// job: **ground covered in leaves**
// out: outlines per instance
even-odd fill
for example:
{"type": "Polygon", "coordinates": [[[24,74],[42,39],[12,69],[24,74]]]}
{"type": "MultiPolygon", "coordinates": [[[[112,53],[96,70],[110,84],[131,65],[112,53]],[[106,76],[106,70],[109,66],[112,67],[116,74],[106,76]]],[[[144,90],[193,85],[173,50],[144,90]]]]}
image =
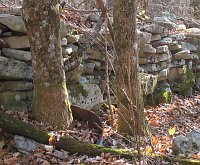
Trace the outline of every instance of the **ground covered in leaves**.
{"type": "MultiPolygon", "coordinates": [[[[147,134],[143,139],[143,142],[141,150],[147,154],[157,154],[167,156],[174,157],[172,150],[172,139],[178,135],[184,135],[192,130],[200,127],[200,95],[195,96],[187,99],[178,97],[175,96],[172,104],[165,104],[154,107],[150,106],[145,107],[146,124],[147,134]]],[[[65,151],[59,151],[55,150],[51,147],[42,144],[38,149],[26,155],[21,153],[17,150],[13,141],[13,137],[1,131],[0,140],[0,164],[11,165],[25,165],[29,164],[31,165],[40,164],[44,165],[57,164],[63,165],[72,164],[111,164],[115,165],[122,164],[139,164],[139,163],[131,160],[127,160],[120,157],[102,153],[101,155],[92,158],[85,155],[72,155],[65,151]]],[[[7,113],[44,130],[53,134],[58,134],[61,136],[68,136],[81,141],[91,143],[99,143],[99,137],[97,131],[89,127],[88,122],[79,121],[75,120],[70,128],[71,129],[58,131],[57,129],[50,126],[47,126],[31,119],[28,112],[15,112],[5,111],[7,113]]],[[[104,124],[104,131],[102,144],[108,147],[132,149],[135,150],[134,138],[127,135],[118,134],[116,129],[117,125],[117,119],[115,119],[114,124],[112,124],[111,117],[109,109],[104,106],[97,112],[104,124]]],[[[161,158],[154,158],[143,156],[141,164],[169,164],[169,162],[165,161],[161,158]]],[[[197,154],[181,155],[181,157],[189,158],[200,159],[200,153],[197,154]]],[[[115,107],[113,111],[115,118],[117,117],[115,107]]]]}

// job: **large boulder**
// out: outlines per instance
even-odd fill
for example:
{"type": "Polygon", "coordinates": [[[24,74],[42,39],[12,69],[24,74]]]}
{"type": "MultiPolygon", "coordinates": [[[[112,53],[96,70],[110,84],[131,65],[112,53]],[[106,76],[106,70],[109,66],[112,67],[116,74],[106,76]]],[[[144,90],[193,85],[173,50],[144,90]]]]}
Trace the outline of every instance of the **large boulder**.
{"type": "Polygon", "coordinates": [[[70,84],[68,87],[69,93],[69,99],[72,104],[77,105],[83,108],[88,109],[92,109],[93,107],[97,107],[97,105],[102,105],[103,101],[103,95],[99,86],[95,84],[84,84],[79,83],[74,85],[70,84]]]}
{"type": "Polygon", "coordinates": [[[178,155],[179,154],[189,154],[196,153],[200,152],[200,129],[196,129],[194,130],[186,135],[187,136],[180,135],[173,139],[173,149],[174,153],[178,155]]]}

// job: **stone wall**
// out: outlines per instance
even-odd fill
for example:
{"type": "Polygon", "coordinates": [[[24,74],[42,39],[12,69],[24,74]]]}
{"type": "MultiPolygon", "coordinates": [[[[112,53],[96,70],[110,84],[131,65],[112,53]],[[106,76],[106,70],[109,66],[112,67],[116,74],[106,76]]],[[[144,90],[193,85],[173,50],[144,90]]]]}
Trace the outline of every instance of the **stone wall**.
{"type": "MultiPolygon", "coordinates": [[[[139,59],[141,76],[143,92],[144,96],[152,95],[159,82],[169,82],[170,84],[169,88],[178,80],[182,80],[184,71],[182,66],[187,65],[189,69],[197,71],[200,70],[200,64],[198,55],[199,49],[198,44],[200,29],[186,29],[184,24],[176,19],[166,15],[161,17],[155,17],[154,22],[140,26],[138,32],[141,46],[139,59]]],[[[17,110],[27,110],[31,109],[31,102],[33,91],[33,79],[31,63],[31,55],[30,46],[26,32],[26,29],[21,17],[8,14],[0,14],[0,47],[1,51],[0,60],[0,104],[2,109],[17,110]]],[[[105,72],[106,65],[105,58],[105,54],[100,51],[99,47],[90,41],[86,35],[75,32],[68,28],[67,24],[61,21],[62,52],[65,62],[65,68],[67,80],[67,85],[69,92],[71,103],[87,108],[98,108],[105,100],[106,93],[105,72]]],[[[111,89],[114,90],[115,80],[114,73],[111,66],[110,69],[110,81],[111,89]]],[[[109,61],[114,62],[113,57],[109,61]]],[[[115,104],[114,97],[112,97],[115,104]]]]}

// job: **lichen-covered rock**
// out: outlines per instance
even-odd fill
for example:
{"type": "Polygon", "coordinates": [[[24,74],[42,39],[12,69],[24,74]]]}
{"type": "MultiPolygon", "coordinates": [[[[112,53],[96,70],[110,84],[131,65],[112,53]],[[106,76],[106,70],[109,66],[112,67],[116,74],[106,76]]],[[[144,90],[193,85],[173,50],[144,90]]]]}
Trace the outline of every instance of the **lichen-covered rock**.
{"type": "Polygon", "coordinates": [[[154,92],[153,97],[155,104],[165,103],[170,104],[172,102],[172,98],[173,96],[172,91],[169,84],[167,82],[163,81],[161,82],[159,82],[154,92]]]}
{"type": "Polygon", "coordinates": [[[150,94],[154,94],[153,93],[155,89],[157,84],[158,77],[159,76],[150,74],[144,73],[140,73],[140,76],[141,88],[143,92],[143,95],[146,96],[150,94]]]}
{"type": "Polygon", "coordinates": [[[181,154],[179,153],[184,154],[189,154],[196,153],[200,152],[200,129],[196,129],[194,130],[185,136],[181,135],[180,135],[173,139],[173,150],[176,155],[181,154]]]}
{"type": "Polygon", "coordinates": [[[102,95],[101,90],[98,85],[94,84],[82,84],[78,83],[80,84],[75,84],[72,86],[73,85],[68,86],[69,92],[69,99],[72,104],[77,105],[83,108],[87,109],[91,109],[95,106],[102,104],[104,102],[103,99],[103,93],[102,95]]]}
{"type": "Polygon", "coordinates": [[[18,79],[31,80],[33,78],[32,75],[32,68],[29,66],[24,62],[19,61],[0,56],[0,77],[6,79],[18,79]]]}

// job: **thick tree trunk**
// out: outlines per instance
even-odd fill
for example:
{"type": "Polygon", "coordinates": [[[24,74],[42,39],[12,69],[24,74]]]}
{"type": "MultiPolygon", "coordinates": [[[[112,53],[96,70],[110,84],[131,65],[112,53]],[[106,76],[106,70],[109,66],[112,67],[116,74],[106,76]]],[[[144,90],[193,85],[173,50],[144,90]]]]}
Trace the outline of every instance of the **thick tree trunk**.
{"type": "Polygon", "coordinates": [[[128,0],[130,1],[122,0],[116,0],[113,13],[114,17],[114,44],[116,52],[117,57],[115,66],[116,74],[117,88],[118,110],[119,119],[118,126],[118,131],[131,134],[140,134],[141,128],[140,117],[141,119],[139,102],[140,98],[140,88],[138,76],[138,58],[136,26],[136,0],[128,0]]]}
{"type": "Polygon", "coordinates": [[[61,127],[64,125],[69,126],[72,120],[72,114],[69,106],[64,69],[63,58],[61,53],[60,36],[60,7],[57,0],[24,0],[23,5],[22,11],[25,24],[27,29],[29,40],[31,45],[32,57],[32,62],[34,74],[34,86],[33,105],[33,109],[32,113],[35,118],[40,121],[56,126],[61,127]]]}

